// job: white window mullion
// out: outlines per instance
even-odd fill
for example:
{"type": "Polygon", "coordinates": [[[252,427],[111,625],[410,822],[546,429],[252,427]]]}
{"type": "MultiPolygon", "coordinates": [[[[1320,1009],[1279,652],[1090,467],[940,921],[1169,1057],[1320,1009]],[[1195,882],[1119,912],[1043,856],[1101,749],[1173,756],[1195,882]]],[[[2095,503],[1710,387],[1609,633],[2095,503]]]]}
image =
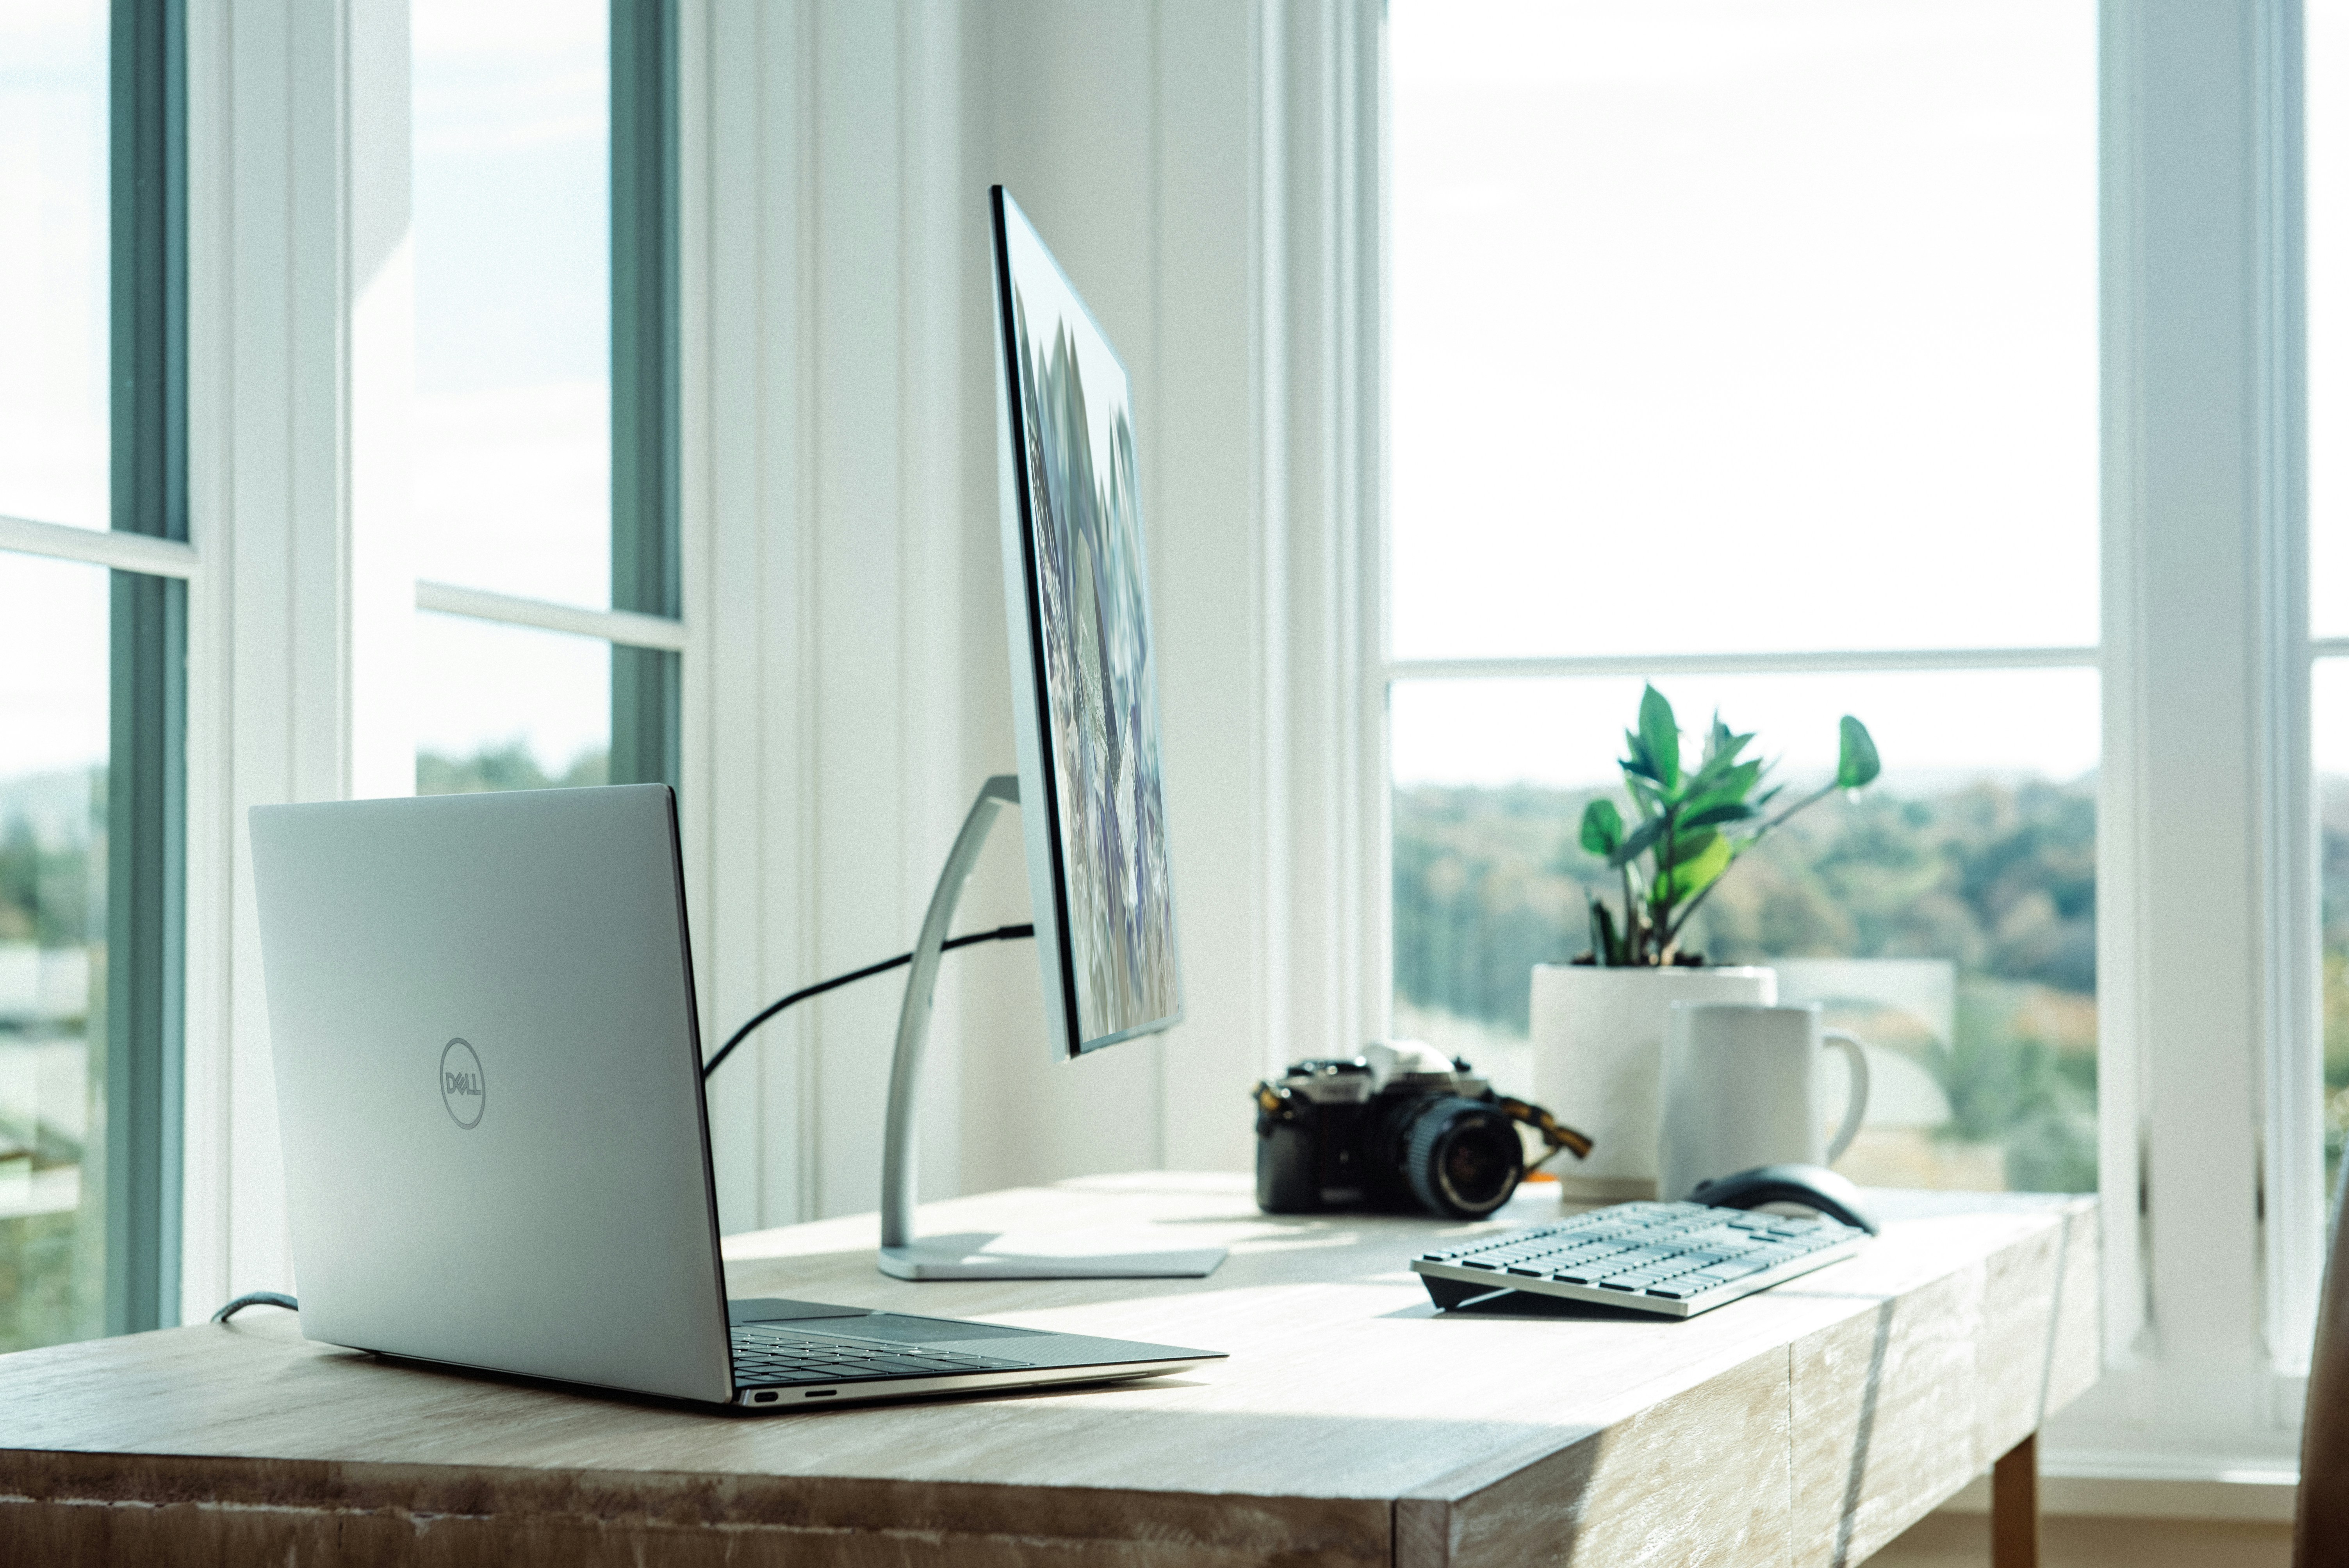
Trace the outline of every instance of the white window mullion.
{"type": "Polygon", "coordinates": [[[599,610],[419,579],[413,588],[413,608],[495,623],[602,639],[626,646],[683,653],[688,645],[686,621],[625,611],[599,610]]]}
{"type": "Polygon", "coordinates": [[[79,562],[169,578],[191,579],[198,574],[199,558],[193,544],[127,531],[92,530],[0,515],[0,551],[79,562]]]}
{"type": "MultiPolygon", "coordinates": [[[[2264,1327],[2269,1364],[2288,1377],[2304,1372],[2312,1347],[2323,1264],[2324,1214],[2320,922],[2311,697],[2305,288],[2301,6],[2292,0],[2262,6],[2255,15],[2252,154],[2255,164],[2253,316],[2258,341],[2254,646],[2268,780],[2257,860],[2265,876],[2268,968],[2265,1006],[2264,1327]]],[[[2296,1424],[2297,1410],[2275,1412],[2296,1424]]]]}
{"type": "Polygon", "coordinates": [[[2311,934],[2284,867],[2309,844],[2291,765],[2301,636],[2288,609],[2297,490],[2287,481],[2297,404],[2287,371],[2293,319],[2276,294],[2288,229],[2275,163],[2279,42],[2292,0],[2150,9],[2108,0],[2104,6],[2105,571],[2106,749],[2099,830],[2106,1289],[2111,1376],[2050,1434],[2058,1464],[2085,1455],[2109,1470],[2290,1464],[2294,1433],[2275,1420],[2270,1365],[2277,1286],[2294,1244],[2280,1229],[2266,1089],[2271,1063],[2310,1049],[2295,1034],[2288,956],[2311,934]],[[2270,1188],[2265,1256],[2260,1214],[2262,1182],[2270,1188]]]}
{"type": "Polygon", "coordinates": [[[401,392],[407,349],[405,67],[388,79],[383,52],[405,50],[405,8],[190,0],[191,525],[204,569],[191,609],[189,768],[189,918],[182,1312],[200,1315],[236,1290],[288,1287],[282,1173],[245,820],[250,805],[411,788],[412,765],[401,753],[397,707],[412,590],[399,554],[405,515],[404,435],[382,416],[401,392]]]}

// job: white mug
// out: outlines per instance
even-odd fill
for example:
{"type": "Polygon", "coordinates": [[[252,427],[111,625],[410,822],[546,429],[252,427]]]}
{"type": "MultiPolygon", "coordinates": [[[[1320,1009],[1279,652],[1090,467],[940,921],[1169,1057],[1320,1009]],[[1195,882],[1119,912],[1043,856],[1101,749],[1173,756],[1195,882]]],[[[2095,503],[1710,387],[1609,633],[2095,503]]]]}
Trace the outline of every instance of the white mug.
{"type": "Polygon", "coordinates": [[[1823,1028],[1817,1006],[1763,1006],[1710,1003],[1674,1003],[1665,1037],[1659,1197],[1683,1200],[1697,1183],[1766,1164],[1791,1162],[1830,1164],[1847,1150],[1864,1119],[1870,1083],[1863,1042],[1844,1030],[1823,1028]],[[1823,1047],[1830,1044],[1848,1053],[1851,1089],[1839,1129],[1830,1141],[1823,1137],[1819,1078],[1823,1047]]]}

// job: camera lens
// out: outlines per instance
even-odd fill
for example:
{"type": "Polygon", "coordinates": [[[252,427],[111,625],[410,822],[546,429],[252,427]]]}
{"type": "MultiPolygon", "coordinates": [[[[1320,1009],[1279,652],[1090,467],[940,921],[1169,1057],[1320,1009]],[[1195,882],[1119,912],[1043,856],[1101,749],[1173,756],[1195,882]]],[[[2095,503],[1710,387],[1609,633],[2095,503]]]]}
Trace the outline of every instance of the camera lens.
{"type": "Polygon", "coordinates": [[[1523,1173],[1523,1150],[1513,1121],[1487,1104],[1451,1095],[1429,1100],[1413,1121],[1406,1148],[1405,1172],[1413,1197],[1428,1211],[1460,1219],[1482,1218],[1511,1197],[1523,1173]]]}

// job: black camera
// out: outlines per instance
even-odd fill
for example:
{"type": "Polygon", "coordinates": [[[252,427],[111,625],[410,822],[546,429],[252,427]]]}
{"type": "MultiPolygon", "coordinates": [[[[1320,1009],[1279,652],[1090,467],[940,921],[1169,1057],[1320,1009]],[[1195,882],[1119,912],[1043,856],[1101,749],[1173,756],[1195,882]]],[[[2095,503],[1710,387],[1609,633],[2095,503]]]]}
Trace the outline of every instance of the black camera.
{"type": "Polygon", "coordinates": [[[1531,1103],[1498,1095],[1467,1063],[1413,1042],[1371,1045],[1361,1057],[1299,1061],[1279,1078],[1257,1085],[1257,1197],[1261,1210],[1275,1214],[1353,1210],[1425,1212],[1459,1219],[1481,1219],[1506,1202],[1527,1171],[1517,1127],[1531,1127],[1549,1147],[1542,1164],[1562,1148],[1586,1158],[1591,1142],[1531,1103]]]}

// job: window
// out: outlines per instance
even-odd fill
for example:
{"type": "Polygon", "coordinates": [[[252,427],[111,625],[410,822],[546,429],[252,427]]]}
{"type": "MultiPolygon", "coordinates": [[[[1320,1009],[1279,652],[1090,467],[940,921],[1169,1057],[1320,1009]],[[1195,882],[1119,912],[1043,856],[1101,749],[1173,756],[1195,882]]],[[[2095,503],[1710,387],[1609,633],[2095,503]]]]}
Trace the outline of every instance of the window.
{"type": "Polygon", "coordinates": [[[416,364],[414,487],[419,608],[414,643],[419,792],[677,779],[679,626],[675,443],[672,23],[664,6],[480,6],[455,0],[419,0],[412,5],[416,364]]]}
{"type": "Polygon", "coordinates": [[[66,4],[0,13],[0,1351],[175,1322],[178,1266],[182,757],[189,551],[184,464],[184,316],[180,7],[66,4]]]}
{"type": "Polygon", "coordinates": [[[103,1330],[103,1211],[91,1140],[94,1110],[103,1102],[103,983],[107,793],[109,593],[103,567],[6,553],[0,557],[0,700],[11,721],[0,728],[0,1348],[14,1349],[92,1336],[103,1330]]]}
{"type": "Polygon", "coordinates": [[[2337,1183],[2344,1140],[2349,1139],[2349,305],[2337,279],[2349,260],[2349,197],[2338,187],[2349,174],[2349,6],[2337,0],[2306,0],[2306,190],[2309,469],[2309,656],[2313,659],[2311,711],[2315,806],[2319,821],[2322,965],[2323,1116],[2326,1191],[2337,1183]]]}
{"type": "Polygon", "coordinates": [[[1698,918],[1695,945],[1712,961],[1775,965],[1783,1001],[1818,1001],[1872,1044],[1871,1115],[1842,1168],[1864,1183],[2086,1191],[2098,1183],[2095,847],[2100,746],[2096,16],[2093,5],[1807,4],[1451,5],[1398,0],[1393,8],[1391,696],[1396,1024],[1525,1083],[1528,969],[1588,949],[1587,898],[1613,880],[1575,841],[1583,803],[1617,787],[1620,736],[1651,678],[1693,733],[1714,711],[1760,740],[1795,791],[1831,778],[1839,714],[1871,726],[1887,773],[1862,799],[1822,804],[1753,852],[1698,918]]]}

